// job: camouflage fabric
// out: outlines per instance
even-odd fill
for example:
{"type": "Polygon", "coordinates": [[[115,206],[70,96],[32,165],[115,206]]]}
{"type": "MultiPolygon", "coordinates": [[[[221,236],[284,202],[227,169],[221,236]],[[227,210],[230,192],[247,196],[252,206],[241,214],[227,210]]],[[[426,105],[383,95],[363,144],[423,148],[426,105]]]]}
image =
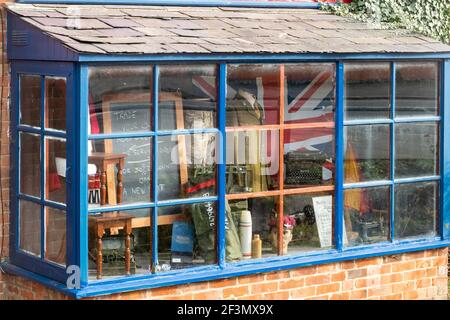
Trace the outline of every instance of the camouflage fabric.
{"type": "MultiPolygon", "coordinates": [[[[195,230],[199,254],[204,258],[206,263],[214,263],[216,260],[216,230],[217,208],[215,203],[209,202],[189,205],[195,230]]],[[[208,197],[215,194],[215,173],[212,169],[208,171],[201,169],[194,169],[189,176],[187,192],[191,197],[208,197]]],[[[225,227],[226,229],[225,235],[226,239],[226,260],[230,261],[242,258],[241,257],[240,244],[237,229],[232,217],[230,208],[227,202],[226,207],[225,227]]]]}

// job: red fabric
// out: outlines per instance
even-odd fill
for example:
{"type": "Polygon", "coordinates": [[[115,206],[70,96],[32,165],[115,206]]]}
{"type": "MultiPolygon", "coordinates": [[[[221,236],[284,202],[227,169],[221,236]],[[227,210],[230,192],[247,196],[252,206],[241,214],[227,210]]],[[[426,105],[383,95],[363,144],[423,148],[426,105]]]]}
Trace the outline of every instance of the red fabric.
{"type": "Polygon", "coordinates": [[[58,177],[57,173],[49,173],[48,176],[48,182],[49,190],[50,192],[61,188],[61,184],[59,176],[58,177]]]}
{"type": "Polygon", "coordinates": [[[91,95],[89,95],[89,106],[90,120],[91,134],[99,134],[100,132],[100,130],[97,117],[96,116],[95,105],[93,101],[93,99],[91,95]]]}
{"type": "Polygon", "coordinates": [[[192,193],[197,191],[201,189],[207,188],[215,185],[215,179],[210,179],[212,180],[209,180],[191,187],[187,189],[186,193],[192,193]]]}

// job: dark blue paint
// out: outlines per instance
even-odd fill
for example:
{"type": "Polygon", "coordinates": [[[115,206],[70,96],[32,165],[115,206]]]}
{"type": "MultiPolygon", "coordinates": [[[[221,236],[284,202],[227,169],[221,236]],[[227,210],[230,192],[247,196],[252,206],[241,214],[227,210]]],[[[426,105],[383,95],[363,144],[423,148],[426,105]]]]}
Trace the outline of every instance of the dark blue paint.
{"type": "MultiPolygon", "coordinates": [[[[157,65],[153,67],[152,91],[153,117],[153,128],[154,132],[158,133],[159,115],[159,69],[157,65]]],[[[151,264],[151,268],[152,272],[154,272],[159,262],[158,258],[158,237],[157,233],[158,229],[157,223],[158,219],[158,208],[156,207],[152,210],[151,225],[152,250],[151,255],[152,259],[151,264]]],[[[152,181],[152,185],[153,199],[155,203],[158,203],[158,168],[159,164],[158,157],[158,137],[154,135],[153,140],[153,157],[152,170],[153,174],[152,181]]]]}
{"type": "Polygon", "coordinates": [[[225,251],[226,246],[225,231],[226,219],[225,215],[226,173],[226,151],[225,147],[226,131],[225,132],[226,124],[226,92],[227,88],[226,81],[226,64],[219,64],[218,93],[218,128],[220,133],[218,137],[219,141],[218,146],[218,172],[217,181],[218,189],[217,187],[218,203],[217,227],[218,249],[218,262],[220,269],[225,267],[226,254],[225,251]]]}
{"type": "Polygon", "coordinates": [[[440,106],[442,118],[441,127],[441,152],[440,173],[442,178],[441,182],[440,221],[440,230],[442,238],[446,239],[450,238],[450,60],[445,60],[441,65],[441,71],[440,102],[440,106]]]}
{"type": "Polygon", "coordinates": [[[325,252],[320,252],[303,257],[279,257],[271,259],[259,259],[252,263],[241,263],[227,264],[227,268],[221,269],[217,266],[202,267],[163,274],[151,275],[145,275],[138,277],[124,277],[108,281],[93,282],[87,287],[77,290],[73,290],[67,289],[64,285],[21,268],[7,263],[1,265],[7,272],[28,278],[75,298],[83,298],[116,293],[148,289],[164,286],[170,286],[188,283],[234,277],[265,272],[276,272],[276,271],[322,264],[325,264],[354,259],[366,258],[440,248],[450,246],[450,240],[440,241],[435,241],[423,240],[401,244],[385,244],[365,250],[347,250],[343,252],[332,250],[325,252]]]}
{"type": "Polygon", "coordinates": [[[336,247],[338,251],[342,251],[344,243],[343,235],[344,233],[344,192],[343,188],[344,180],[344,166],[343,168],[344,160],[344,65],[342,61],[336,62],[336,100],[335,123],[336,154],[335,165],[335,213],[335,237],[336,247]]]}
{"type": "Polygon", "coordinates": [[[321,53],[275,54],[185,54],[155,55],[80,55],[78,62],[89,63],[126,62],[172,63],[205,62],[211,62],[222,63],[226,62],[259,63],[284,62],[290,63],[295,62],[334,62],[338,60],[403,60],[418,59],[422,60],[439,59],[450,59],[450,52],[445,53],[353,53],[349,54],[329,53],[321,53]]]}
{"type": "MultiPolygon", "coordinates": [[[[392,181],[395,177],[395,125],[394,125],[396,106],[395,107],[396,98],[395,100],[396,86],[396,66],[395,62],[391,62],[390,67],[390,118],[393,120],[390,124],[390,176],[389,176],[392,181]]],[[[395,240],[395,213],[395,184],[392,184],[390,188],[390,200],[389,205],[390,225],[390,240],[393,241],[395,240]]]]}
{"type": "Polygon", "coordinates": [[[8,59],[13,60],[36,60],[59,61],[78,61],[78,54],[65,46],[58,40],[47,35],[39,29],[23,20],[11,12],[8,12],[7,17],[7,49],[8,59]],[[12,31],[18,31],[27,33],[27,45],[14,45],[12,39],[12,31]]]}

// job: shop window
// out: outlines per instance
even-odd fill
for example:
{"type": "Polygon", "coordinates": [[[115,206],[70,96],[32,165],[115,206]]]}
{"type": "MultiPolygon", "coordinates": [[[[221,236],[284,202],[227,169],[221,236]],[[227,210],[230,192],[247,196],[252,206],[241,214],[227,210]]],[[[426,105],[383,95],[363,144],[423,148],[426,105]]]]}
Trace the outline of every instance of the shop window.
{"type": "Polygon", "coordinates": [[[19,223],[19,247],[23,253],[39,257],[44,260],[65,267],[67,260],[67,218],[66,209],[68,195],[67,186],[67,154],[66,141],[67,79],[63,77],[57,77],[41,75],[29,75],[23,74],[19,76],[20,106],[20,121],[18,129],[19,151],[19,176],[20,181],[18,193],[19,203],[19,223]]]}
{"type": "Polygon", "coordinates": [[[417,237],[431,237],[437,235],[439,187],[439,135],[440,125],[438,115],[437,85],[439,78],[437,64],[433,62],[415,64],[399,62],[400,63],[368,63],[363,65],[352,63],[345,64],[346,83],[345,102],[346,106],[344,136],[345,141],[344,192],[344,214],[345,230],[344,241],[347,246],[354,246],[417,237]],[[357,96],[364,97],[364,105],[378,107],[369,112],[355,116],[353,102],[357,96]],[[382,80],[383,85],[374,86],[374,79],[382,80]],[[395,87],[390,83],[388,79],[395,79],[395,87]],[[374,94],[366,95],[367,90],[373,90],[374,94]]]}
{"type": "Polygon", "coordinates": [[[227,160],[226,172],[228,205],[227,210],[227,260],[234,261],[281,255],[291,255],[333,247],[333,205],[335,146],[334,142],[335,72],[333,64],[295,64],[273,65],[229,65],[227,76],[226,150],[227,160]]]}

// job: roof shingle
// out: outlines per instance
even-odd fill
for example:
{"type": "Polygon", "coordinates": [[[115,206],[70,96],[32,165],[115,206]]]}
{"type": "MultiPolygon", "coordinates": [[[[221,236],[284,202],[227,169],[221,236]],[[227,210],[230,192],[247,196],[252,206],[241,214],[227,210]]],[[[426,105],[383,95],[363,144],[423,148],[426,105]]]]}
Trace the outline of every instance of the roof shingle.
{"type": "Polygon", "coordinates": [[[13,3],[7,5],[7,9],[65,45],[81,53],[113,54],[215,53],[362,53],[385,52],[399,53],[450,52],[450,47],[432,39],[404,30],[383,30],[379,25],[367,24],[314,9],[281,9],[213,7],[214,8],[116,5],[46,5],[13,3]]]}

